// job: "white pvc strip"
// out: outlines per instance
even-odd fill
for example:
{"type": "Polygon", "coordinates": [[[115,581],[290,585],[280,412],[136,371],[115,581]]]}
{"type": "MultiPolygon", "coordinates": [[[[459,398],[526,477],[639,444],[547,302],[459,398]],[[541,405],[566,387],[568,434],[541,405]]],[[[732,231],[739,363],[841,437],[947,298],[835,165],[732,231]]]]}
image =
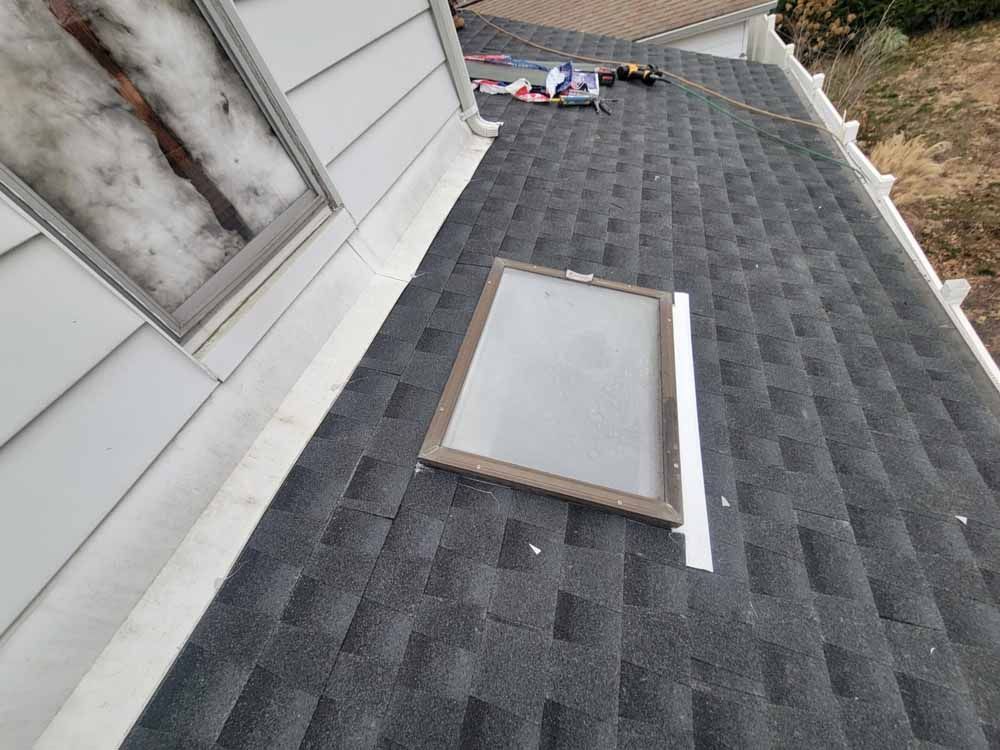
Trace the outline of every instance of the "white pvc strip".
{"type": "Polygon", "coordinates": [[[697,409],[689,294],[674,292],[673,316],[677,400],[684,524],[674,531],[685,534],[686,566],[713,572],[713,566],[705,490],[697,409]]]}
{"type": "Polygon", "coordinates": [[[413,221],[393,252],[393,268],[402,275],[399,279],[379,272],[310,364],[271,419],[88,672],[35,744],[35,749],[65,750],[119,747],[211,601],[297,457],[340,392],[422,259],[434,236],[488,148],[489,140],[471,137],[429,196],[420,214],[413,221]]]}

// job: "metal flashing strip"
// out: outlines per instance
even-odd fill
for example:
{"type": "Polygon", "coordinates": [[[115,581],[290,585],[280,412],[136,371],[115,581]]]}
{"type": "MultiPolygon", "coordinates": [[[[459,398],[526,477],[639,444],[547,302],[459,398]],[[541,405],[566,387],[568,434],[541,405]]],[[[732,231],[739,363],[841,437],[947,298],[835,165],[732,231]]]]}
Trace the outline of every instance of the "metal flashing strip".
{"type": "MultiPolygon", "coordinates": [[[[684,524],[674,531],[685,535],[685,557],[687,566],[710,572],[714,571],[705,487],[697,404],[689,294],[675,291],[673,295],[674,353],[676,380],[678,433],[682,491],[684,499],[684,524]]],[[[719,502],[725,508],[725,499],[720,497],[719,502]]]]}
{"type": "Polygon", "coordinates": [[[420,452],[420,459],[429,464],[544,492],[665,525],[681,525],[683,512],[674,358],[673,296],[667,292],[604,280],[576,281],[561,271],[497,258],[494,264],[420,452]],[[523,314],[531,317],[532,329],[526,328],[523,314]],[[517,368],[517,377],[503,368],[517,368]]]}

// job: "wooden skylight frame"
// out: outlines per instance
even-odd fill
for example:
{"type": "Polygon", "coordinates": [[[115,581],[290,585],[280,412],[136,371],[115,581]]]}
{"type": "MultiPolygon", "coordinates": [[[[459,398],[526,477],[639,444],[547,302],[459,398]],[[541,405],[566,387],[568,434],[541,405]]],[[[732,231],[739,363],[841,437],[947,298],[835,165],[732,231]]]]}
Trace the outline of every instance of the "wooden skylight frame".
{"type": "Polygon", "coordinates": [[[494,262],[420,451],[419,460],[426,464],[521,488],[537,491],[667,526],[680,526],[683,522],[683,502],[680,468],[673,316],[673,297],[671,293],[617,282],[580,276],[564,271],[498,258],[494,262]],[[662,489],[658,497],[645,496],[445,446],[445,440],[503,277],[506,270],[516,270],[558,279],[570,284],[581,284],[654,299],[658,301],[659,409],[659,435],[662,460],[662,489]]]}

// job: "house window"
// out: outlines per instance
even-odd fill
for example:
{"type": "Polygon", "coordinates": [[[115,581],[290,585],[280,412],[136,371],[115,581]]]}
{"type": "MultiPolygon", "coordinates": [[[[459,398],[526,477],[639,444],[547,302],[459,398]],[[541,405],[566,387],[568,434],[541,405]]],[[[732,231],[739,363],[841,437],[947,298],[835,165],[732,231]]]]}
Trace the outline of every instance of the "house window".
{"type": "Polygon", "coordinates": [[[275,116],[262,109],[261,80],[247,72],[248,64],[231,56],[208,22],[213,3],[188,0],[0,0],[0,135],[0,182],[8,195],[113,282],[175,336],[181,337],[326,203],[316,172],[300,154],[289,154],[291,136],[272,126],[275,116]]]}
{"type": "Polygon", "coordinates": [[[498,259],[493,267],[419,455],[424,462],[584,502],[669,525],[680,525],[682,516],[671,294],[587,277],[577,281],[560,271],[498,259]]]}

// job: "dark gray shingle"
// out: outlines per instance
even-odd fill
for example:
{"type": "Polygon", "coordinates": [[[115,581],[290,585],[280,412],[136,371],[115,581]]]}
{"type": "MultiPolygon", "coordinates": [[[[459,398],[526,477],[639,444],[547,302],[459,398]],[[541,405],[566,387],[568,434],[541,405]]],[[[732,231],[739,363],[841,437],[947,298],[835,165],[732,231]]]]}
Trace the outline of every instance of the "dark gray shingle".
{"type": "MultiPolygon", "coordinates": [[[[282,488],[241,558],[126,743],[135,748],[173,741],[238,746],[396,746],[637,747],[906,747],[919,741],[966,748],[1000,741],[1000,405],[851,171],[762,137],[668,84],[653,89],[617,83],[613,116],[483,96],[483,115],[506,122],[359,367],[282,488]],[[685,570],[683,537],[647,524],[438,471],[414,470],[413,461],[493,258],[498,255],[691,294],[700,428],[716,573],[685,570]]],[[[551,46],[614,58],[648,59],[737,98],[800,118],[808,113],[778,68],[513,23],[516,32],[551,46]]],[[[470,19],[461,38],[468,52],[536,53],[470,19]]],[[[748,115],[758,126],[833,157],[832,145],[816,131],[748,115]]]]}

